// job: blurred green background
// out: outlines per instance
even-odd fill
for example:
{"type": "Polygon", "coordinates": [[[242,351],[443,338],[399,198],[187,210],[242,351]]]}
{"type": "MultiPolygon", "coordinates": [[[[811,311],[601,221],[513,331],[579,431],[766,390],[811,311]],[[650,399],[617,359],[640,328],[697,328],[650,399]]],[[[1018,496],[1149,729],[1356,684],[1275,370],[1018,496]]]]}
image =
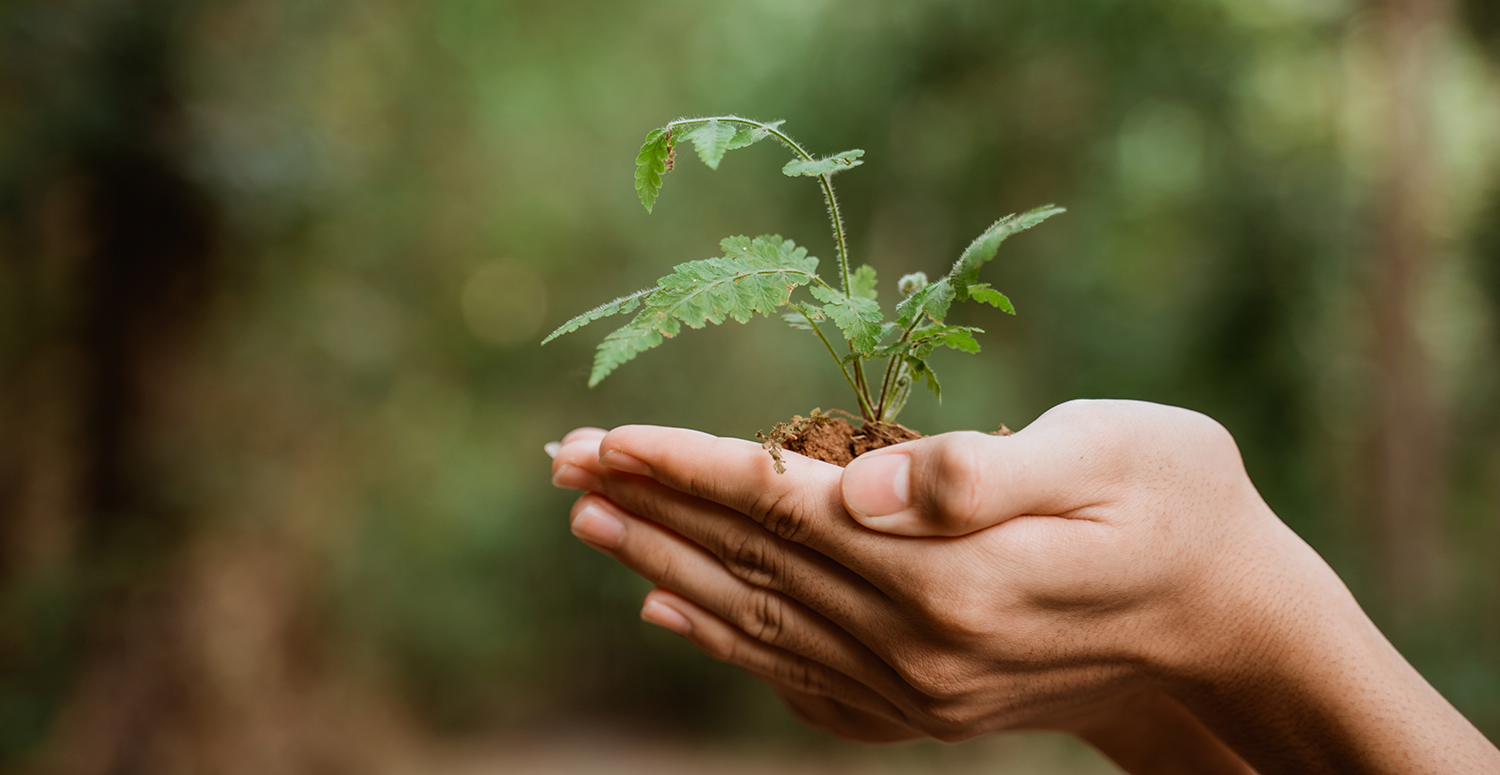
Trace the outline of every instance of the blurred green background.
{"type": "Polygon", "coordinates": [[[954,320],[985,327],[983,356],[937,356],[946,403],[915,395],[902,421],[927,432],[1023,426],[1051,405],[1076,397],[1128,397],[1190,406],[1228,425],[1268,503],[1332,563],[1400,649],[1493,740],[1500,734],[1500,7],[1489,0],[1032,0],[580,0],[570,3],[499,0],[10,0],[0,7],[0,764],[10,771],[88,773],[485,771],[830,772],[1110,771],[1080,745],[1046,736],[876,749],[837,745],[795,727],[764,688],[636,619],[645,583],[573,540],[541,446],[575,426],[649,422],[744,436],[816,406],[854,408],[814,339],[768,320],[685,334],[587,390],[587,369],[604,324],[539,349],[539,339],[567,317],[652,281],[677,262],[714,255],[720,236],[778,232],[833,260],[817,187],[779,174],[786,153],[768,142],[730,155],[715,173],[685,152],[650,217],[632,193],[633,156],[645,132],[676,116],[730,113],[775,120],[816,153],[863,147],[866,165],[837,178],[855,260],[878,268],[887,310],[902,272],[939,273],[996,216],[1054,201],[1070,212],[1006,244],[984,277],[1015,299],[1020,316],[962,307],[954,320]]]}

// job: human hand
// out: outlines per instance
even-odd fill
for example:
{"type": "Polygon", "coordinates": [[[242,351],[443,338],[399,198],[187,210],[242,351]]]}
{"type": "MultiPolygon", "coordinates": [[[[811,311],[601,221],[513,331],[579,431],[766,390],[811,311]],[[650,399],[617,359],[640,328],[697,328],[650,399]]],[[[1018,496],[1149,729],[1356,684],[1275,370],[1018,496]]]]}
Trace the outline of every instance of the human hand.
{"type": "MultiPolygon", "coordinates": [[[[659,587],[644,600],[641,618],[682,634],[714,657],[742,666],[771,687],[797,719],[808,726],[852,741],[871,743],[898,742],[927,736],[909,725],[882,698],[844,682],[834,691],[820,682],[825,667],[802,656],[746,637],[744,633],[690,600],[659,587]]],[[[683,583],[674,586],[720,600],[736,596],[743,604],[756,594],[729,578],[722,564],[714,568],[699,546],[656,524],[623,512],[618,506],[594,495],[586,495],[575,504],[571,519],[576,534],[606,553],[628,560],[630,566],[654,582],[681,576],[683,583]],[[621,553],[626,529],[631,533],[630,548],[621,553]],[[660,565],[676,561],[681,564],[671,572],[660,565]]],[[[587,426],[573,431],[547,450],[554,459],[554,484],[570,488],[602,492],[605,479],[627,486],[651,486],[635,477],[609,470],[599,465],[599,443],[608,432],[587,426]]],[[[740,518],[726,519],[722,509],[660,491],[654,493],[679,502],[680,507],[703,509],[707,521],[699,527],[744,528],[740,518]]],[[[820,635],[841,638],[797,607],[795,626],[810,628],[814,639],[820,635]]],[[[858,646],[846,642],[845,646],[859,652],[858,646]]],[[[695,516],[684,509],[682,519],[695,516]]]]}
{"type": "MultiPolygon", "coordinates": [[[[632,428],[610,435],[645,434],[635,452],[655,462],[657,481],[642,477],[654,469],[617,446],[600,455],[604,431],[586,428],[567,437],[554,462],[557,483],[606,495],[582,497],[573,511],[574,532],[663,587],[647,597],[642,616],[685,635],[709,653],[767,678],[804,722],[856,740],[889,740],[928,735],[952,741],[1003,728],[1068,728],[1106,745],[1119,741],[1119,719],[1156,718],[1158,738],[1171,741],[1201,771],[1243,771],[1242,766],[1168,696],[1110,666],[1078,672],[1060,656],[1049,679],[1015,682],[981,665],[991,658],[968,649],[994,632],[977,605],[962,622],[932,591],[942,586],[979,590],[987,582],[966,572],[1006,564],[980,561],[992,548],[982,541],[934,543],[875,535],[851,522],[839,504],[838,481],[843,469],[802,459],[787,476],[775,476],[758,445],[667,429],[632,428]],[[1094,683],[1084,691],[1066,685],[1086,671],[1094,683]],[[687,479],[662,475],[681,467],[687,479]],[[740,512],[753,514],[765,529],[740,512]]],[[[1111,746],[1116,760],[1133,758],[1121,746],[1111,746]]],[[[1139,729],[1129,745],[1151,736],[1139,729]]]]}
{"type": "MultiPolygon", "coordinates": [[[[1275,518],[1250,485],[1228,433],[1200,414],[1135,402],[1077,402],[1055,409],[1014,437],[948,434],[873,453],[843,470],[799,459],[785,477],[776,477],[756,445],[666,429],[624,428],[595,443],[604,456],[589,463],[590,449],[563,447],[558,480],[608,496],[583,499],[575,510],[575,531],[583,535],[607,513],[623,527],[609,541],[593,542],[654,581],[706,606],[682,611],[678,630],[711,653],[761,673],[795,677],[797,688],[947,740],[1005,727],[1068,728],[1098,742],[1116,739],[1120,716],[1109,708],[1169,703],[1189,708],[1256,764],[1268,770],[1318,771],[1415,751],[1437,771],[1456,771],[1495,752],[1385,644],[1326,565],[1275,518]],[[1411,734],[1420,724],[1381,724],[1369,714],[1392,703],[1427,712],[1439,735],[1411,734]],[[944,540],[878,536],[852,522],[839,503],[843,499],[863,525],[910,534],[965,534],[944,540]],[[1375,677],[1352,692],[1336,678],[1348,670],[1375,677]],[[665,541],[652,539],[652,522],[677,532],[665,541]],[[760,532],[740,514],[766,526],[779,540],[760,532]]],[[[668,609],[676,600],[647,600],[668,609]]]]}

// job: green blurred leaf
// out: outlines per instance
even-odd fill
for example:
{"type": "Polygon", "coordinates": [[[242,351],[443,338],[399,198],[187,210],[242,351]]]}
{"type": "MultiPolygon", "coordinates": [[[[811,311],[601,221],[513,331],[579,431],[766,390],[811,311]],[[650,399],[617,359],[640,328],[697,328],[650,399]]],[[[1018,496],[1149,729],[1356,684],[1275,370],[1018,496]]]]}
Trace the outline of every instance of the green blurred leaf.
{"type": "Polygon", "coordinates": [[[852,272],[850,293],[851,296],[873,300],[877,299],[878,295],[876,287],[876,272],[874,268],[868,265],[862,265],[852,272]]]}
{"type": "Polygon", "coordinates": [[[779,120],[765,123],[763,127],[741,127],[728,144],[727,150],[734,150],[749,146],[771,135],[769,130],[778,128],[784,121],[779,120]]]}
{"type": "Polygon", "coordinates": [[[802,176],[815,176],[827,174],[833,174],[862,164],[859,158],[865,154],[863,150],[855,149],[830,156],[822,159],[812,160],[795,159],[786,163],[782,170],[783,174],[793,177],[802,176]]]}
{"type": "Polygon", "coordinates": [[[989,284],[972,284],[968,289],[971,298],[975,300],[998,308],[1007,313],[1015,315],[1015,310],[1010,300],[1003,294],[991,288],[989,284]]]}
{"type": "Polygon", "coordinates": [[[958,329],[947,332],[942,338],[942,343],[949,348],[973,354],[980,352],[980,346],[969,330],[958,329]]]}

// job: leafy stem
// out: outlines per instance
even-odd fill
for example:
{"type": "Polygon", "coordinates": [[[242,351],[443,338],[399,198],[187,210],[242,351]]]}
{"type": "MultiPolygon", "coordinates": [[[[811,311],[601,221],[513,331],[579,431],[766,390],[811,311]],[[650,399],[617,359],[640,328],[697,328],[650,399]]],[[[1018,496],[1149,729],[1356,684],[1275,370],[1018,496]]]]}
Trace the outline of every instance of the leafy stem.
{"type": "Polygon", "coordinates": [[[817,275],[818,259],[779,235],[728,237],[721,241],[722,256],[678,264],[654,286],[596,307],[560,325],[543,343],[609,315],[634,313],[632,320],[607,336],[596,351],[589,383],[592,387],[624,363],[680,333],[684,325],[695,329],[732,319],[744,323],[757,314],[769,316],[783,308],[792,310],[782,316],[790,326],[812,330],[834,361],[858,400],[862,417],[868,423],[893,422],[918,378],[941,399],[941,387],[926,359],[939,347],[977,354],[976,328],[944,323],[952,301],[975,300],[1014,314],[1010,301],[998,291],[977,280],[980,267],[991,259],[1004,239],[1063,211],[1050,206],[1002,218],[989,227],[966,248],[947,275],[930,285],[922,272],[902,277],[895,321],[887,323],[876,300],[876,270],[867,265],[851,267],[846,236],[831,176],[862,164],[863,150],[855,149],[818,159],[779,129],[781,122],[764,123],[732,115],[676,120],[649,132],[636,157],[635,190],[642,204],[650,213],[661,192],[664,175],[674,167],[678,142],[689,141],[704,164],[715,170],[726,153],[772,136],[796,156],[781,169],[789,177],[817,177],[825,198],[838,254],[840,287],[835,288],[817,275]],[[817,321],[833,322],[846,341],[848,352],[842,356],[817,321]],[[865,361],[886,358],[878,391],[872,392],[865,361]],[[792,301],[793,291],[805,285],[816,302],[792,301]]]}
{"type": "Polygon", "coordinates": [[[834,360],[846,382],[856,394],[863,415],[869,415],[869,403],[865,392],[858,387],[855,380],[851,378],[850,374],[842,360],[815,321],[809,309],[803,305],[790,305],[805,317],[810,328],[822,342],[830,355],[834,360]]]}
{"type": "Polygon", "coordinates": [[[902,361],[900,347],[908,342],[912,333],[922,321],[921,316],[915,316],[910,324],[904,329],[888,362],[882,381],[879,399],[875,412],[875,416],[882,421],[886,421],[885,413],[900,372],[899,365],[902,361]]]}
{"type": "MultiPolygon", "coordinates": [[[[665,126],[671,131],[679,127],[694,126],[717,122],[745,126],[764,131],[805,161],[812,162],[816,158],[789,136],[778,129],[781,121],[766,123],[731,115],[714,117],[674,120],[665,126]]],[[[851,280],[847,244],[838,203],[831,180],[831,172],[818,175],[828,210],[840,262],[842,290],[848,292],[851,280]]]]}

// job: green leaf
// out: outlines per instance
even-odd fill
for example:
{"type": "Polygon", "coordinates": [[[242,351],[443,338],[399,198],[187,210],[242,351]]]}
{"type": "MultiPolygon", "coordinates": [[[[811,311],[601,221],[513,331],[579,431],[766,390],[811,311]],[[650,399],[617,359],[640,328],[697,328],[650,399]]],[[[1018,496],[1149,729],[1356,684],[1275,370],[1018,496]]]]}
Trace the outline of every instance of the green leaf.
{"type": "Polygon", "coordinates": [[[731,237],[722,241],[725,257],[686,262],[675,267],[673,273],[660,279],[660,287],[642,298],[640,311],[630,323],[611,334],[599,345],[589,385],[593,386],[625,362],[680,332],[682,323],[694,329],[732,319],[744,323],[757,313],[770,316],[775,309],[788,303],[792,289],[810,282],[815,276],[818,260],[789,240],[783,240],[778,234],[753,238],[731,237]]]}
{"type": "Polygon", "coordinates": [[[897,313],[900,319],[908,324],[925,316],[929,316],[937,322],[941,323],[954,297],[953,287],[949,279],[945,278],[918,289],[897,305],[897,313]]]}
{"type": "Polygon", "coordinates": [[[941,404],[941,386],[935,374],[924,359],[909,356],[904,359],[907,366],[911,369],[913,380],[919,379],[923,380],[925,384],[934,394],[941,404]]]}
{"type": "Polygon", "coordinates": [[[1065,212],[1063,208],[1047,205],[1019,214],[1013,214],[999,219],[974,240],[964,251],[949,273],[956,296],[961,300],[969,299],[969,288],[976,280],[981,266],[993,258],[999,246],[1008,236],[1030,228],[1057,214],[1065,212]]]}
{"type": "Polygon", "coordinates": [[[766,123],[762,126],[740,128],[730,141],[726,150],[734,150],[749,146],[771,135],[769,130],[778,128],[784,121],[780,120],[766,123]]]}
{"type": "Polygon", "coordinates": [[[973,354],[980,352],[980,345],[968,330],[959,329],[947,332],[942,339],[942,343],[949,348],[973,354]]]}
{"type": "Polygon", "coordinates": [[[975,333],[984,333],[981,328],[965,326],[933,325],[925,328],[918,328],[913,335],[903,344],[897,343],[883,350],[908,354],[921,359],[925,359],[940,346],[944,346],[968,352],[977,352],[978,344],[971,335],[975,333]]]}
{"type": "Polygon", "coordinates": [[[636,157],[635,186],[638,197],[645,208],[650,213],[662,187],[662,177],[666,171],[666,163],[675,143],[674,136],[670,130],[663,128],[651,130],[636,157]]]}
{"type": "Polygon", "coordinates": [[[711,169],[717,169],[722,158],[739,133],[736,127],[714,120],[689,130],[684,137],[692,141],[701,160],[711,169]]]}
{"type": "Polygon", "coordinates": [[[877,299],[878,294],[876,288],[876,272],[874,268],[868,265],[861,265],[852,274],[849,295],[872,300],[877,299]]]}
{"type": "Polygon", "coordinates": [[[593,387],[611,372],[640,353],[661,344],[663,337],[675,335],[677,328],[675,321],[666,321],[670,326],[655,326],[633,322],[609,334],[596,350],[593,366],[588,387],[593,387]]]}
{"type": "Polygon", "coordinates": [[[863,164],[858,159],[865,154],[863,150],[855,149],[821,159],[815,160],[807,160],[795,159],[787,163],[782,170],[783,174],[793,177],[802,176],[816,176],[835,173],[863,164]]]}
{"type": "Polygon", "coordinates": [[[857,352],[863,355],[871,354],[879,343],[883,316],[876,302],[868,298],[850,297],[835,289],[815,285],[809,288],[814,297],[824,302],[823,311],[841,330],[857,352]]]}
{"type": "Polygon", "coordinates": [[[1015,310],[1010,300],[1003,294],[991,288],[989,284],[973,284],[968,287],[970,298],[994,306],[1011,315],[1016,315],[1015,310]]]}
{"type": "Polygon", "coordinates": [[[642,297],[661,290],[662,285],[633,293],[598,306],[571,319],[556,329],[540,343],[544,345],[560,336],[577,330],[587,324],[604,317],[633,311],[639,304],[642,297]]]}
{"type": "Polygon", "coordinates": [[[790,327],[800,330],[812,330],[813,326],[808,317],[802,312],[793,311],[782,314],[782,318],[790,327]]]}
{"type": "Polygon", "coordinates": [[[821,307],[811,304],[803,304],[801,305],[793,305],[793,311],[782,314],[783,320],[793,328],[800,330],[813,330],[813,321],[824,319],[823,311],[821,307]]]}

